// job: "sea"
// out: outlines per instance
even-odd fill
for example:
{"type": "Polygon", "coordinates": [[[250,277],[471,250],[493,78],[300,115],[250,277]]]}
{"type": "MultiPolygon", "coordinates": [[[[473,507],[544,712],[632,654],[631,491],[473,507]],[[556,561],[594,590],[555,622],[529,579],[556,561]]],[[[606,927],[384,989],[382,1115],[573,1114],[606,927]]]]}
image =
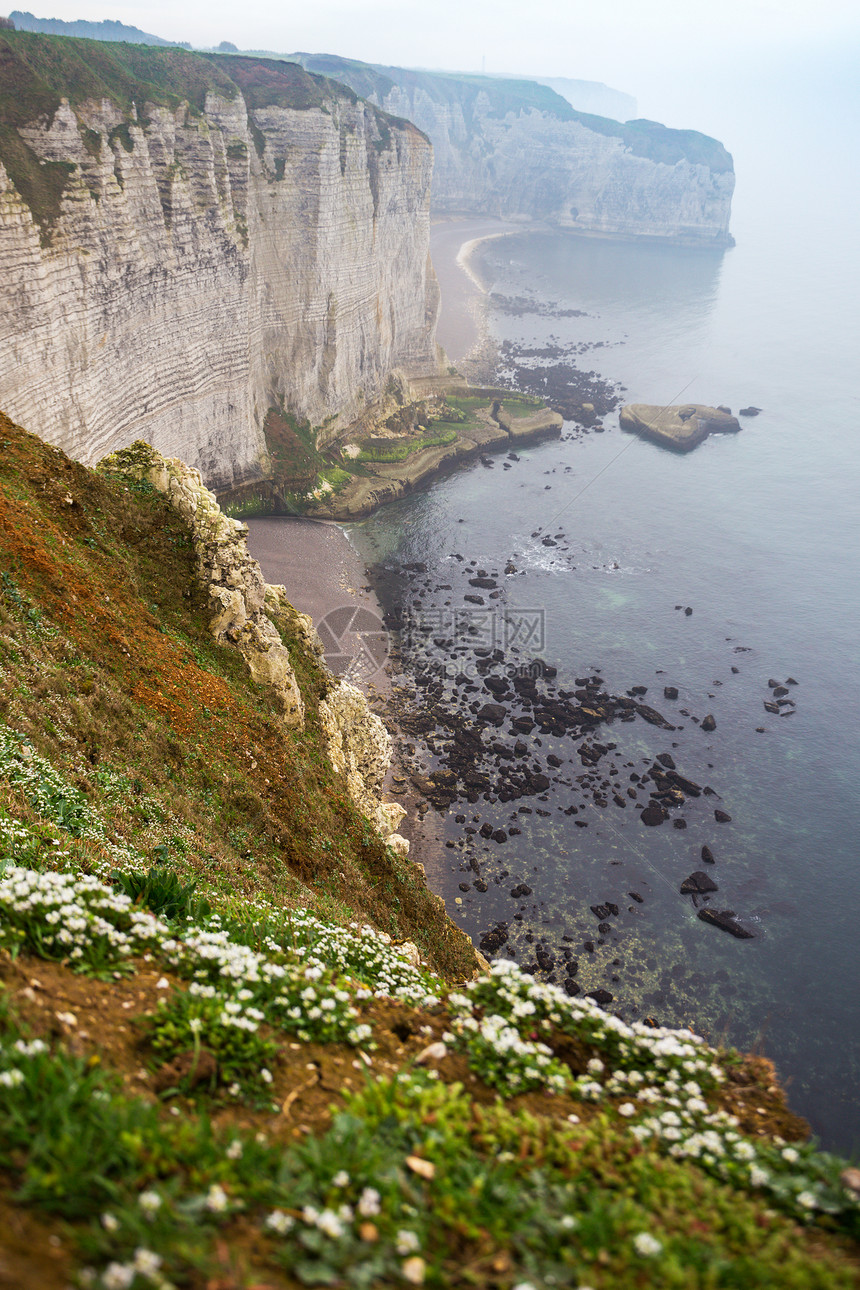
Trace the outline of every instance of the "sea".
{"type": "MultiPolygon", "coordinates": [[[[520,958],[537,939],[578,958],[581,988],[606,987],[620,1016],[691,1026],[710,1039],[772,1058],[794,1106],[826,1148],[860,1152],[860,646],[860,442],[856,104],[847,82],[845,104],[810,94],[778,113],[765,93],[736,106],[721,136],[735,156],[734,248],[720,251],[594,239],[531,229],[484,241],[473,250],[469,266],[488,292],[487,324],[494,339],[522,349],[577,349],[577,363],[623,388],[623,401],[664,405],[685,401],[762,409],[734,435],[712,436],[689,455],[677,455],[619,430],[617,413],[601,418],[605,428],[517,450],[517,460],[474,465],[349,527],[350,540],[368,565],[395,575],[392,584],[440,624],[470,590],[465,574],[484,569],[503,589],[492,610],[502,619],[532,625],[532,641],[563,689],[596,674],[613,695],[645,687],[640,697],[677,727],[670,732],[638,719],[601,728],[621,797],[659,753],[668,754],[683,775],[715,792],[687,802],[684,828],[645,826],[638,806],[582,795],[580,760],[570,740],[530,736],[529,756],[560,762],[550,789],[528,814],[488,795],[436,817],[442,857],[430,878],[454,918],[477,942],[500,919],[522,933],[520,958]],[[729,911],[753,936],[741,940],[699,919],[697,903],[679,888],[690,873],[707,869],[718,887],[710,907],[729,911]],[[519,828],[500,845],[463,832],[481,820],[505,828],[515,819],[519,828]],[[620,910],[601,937],[592,908],[609,902],[620,910]],[[466,856],[478,844],[484,891],[476,890],[466,856]],[[763,706],[789,677],[788,703],[775,714],[763,706]],[[494,296],[527,301],[515,314],[492,307],[494,296]],[[530,887],[525,903],[509,896],[515,881],[530,887]]],[[[404,668],[427,666],[427,632],[400,642],[404,668]]],[[[439,664],[457,633],[449,621],[439,637],[439,664]]]]}

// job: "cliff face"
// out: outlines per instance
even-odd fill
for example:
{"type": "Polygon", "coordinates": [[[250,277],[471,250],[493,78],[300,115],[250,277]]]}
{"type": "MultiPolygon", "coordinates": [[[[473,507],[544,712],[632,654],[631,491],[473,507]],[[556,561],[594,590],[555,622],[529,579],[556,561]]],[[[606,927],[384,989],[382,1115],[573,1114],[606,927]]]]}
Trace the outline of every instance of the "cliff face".
{"type": "Polygon", "coordinates": [[[219,489],[261,476],[268,467],[262,423],[274,403],[333,433],[382,392],[392,372],[418,375],[435,371],[436,283],[428,260],[431,148],[414,125],[393,121],[349,92],[291,66],[10,33],[0,46],[0,305],[0,405],[19,421],[41,424],[48,439],[88,464],[139,437],[198,468],[208,484],[219,489]]]}
{"type": "Polygon", "coordinates": [[[433,208],[439,212],[475,211],[513,218],[538,219],[579,232],[651,237],[714,245],[730,245],[729,223],[734,177],[731,157],[717,141],[693,131],[671,130],[651,121],[618,122],[580,112],[547,85],[533,82],[415,72],[398,68],[374,68],[326,56],[293,55],[305,66],[344,81],[387,111],[415,122],[430,138],[434,146],[433,208]]]}

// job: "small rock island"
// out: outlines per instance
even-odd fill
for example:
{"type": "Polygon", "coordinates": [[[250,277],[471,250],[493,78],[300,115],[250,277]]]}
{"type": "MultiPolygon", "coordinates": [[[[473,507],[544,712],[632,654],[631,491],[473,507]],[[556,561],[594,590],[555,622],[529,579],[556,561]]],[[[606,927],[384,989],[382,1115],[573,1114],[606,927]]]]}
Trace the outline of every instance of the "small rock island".
{"type": "Polygon", "coordinates": [[[734,433],[740,430],[740,423],[727,409],[691,404],[662,407],[656,405],[632,404],[621,408],[619,423],[622,429],[639,435],[674,451],[685,452],[691,451],[712,433],[734,433]]]}

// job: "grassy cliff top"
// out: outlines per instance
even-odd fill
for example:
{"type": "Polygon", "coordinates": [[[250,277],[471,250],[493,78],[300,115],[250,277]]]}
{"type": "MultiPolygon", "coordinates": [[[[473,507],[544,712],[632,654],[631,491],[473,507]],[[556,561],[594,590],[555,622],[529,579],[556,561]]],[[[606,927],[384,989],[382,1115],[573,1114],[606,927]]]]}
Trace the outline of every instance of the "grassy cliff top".
{"type": "Polygon", "coordinates": [[[325,754],[316,712],[329,681],[287,608],[275,620],[300,679],[308,719],[304,731],[285,731],[231,649],[212,644],[187,530],[163,499],[114,458],[108,475],[89,472],[0,416],[0,1219],[3,1225],[2,1274],[10,1284],[56,1290],[74,1283],[100,1290],[297,1290],[298,1286],[519,1290],[572,1286],[619,1290],[658,1285],[673,1290],[847,1290],[860,1284],[860,1174],[806,1142],[806,1126],[790,1112],[768,1061],[710,1048],[691,1032],[628,1025],[503,961],[472,981],[473,952],[405,862],[386,849],[355,810],[325,754]]]}
{"type": "Polygon", "coordinates": [[[3,32],[0,41],[0,123],[22,127],[42,116],[50,119],[64,96],[74,105],[90,100],[106,98],[116,103],[124,113],[130,113],[133,102],[141,112],[145,103],[173,107],[187,101],[198,110],[202,110],[207,92],[216,92],[228,98],[236,97],[237,85],[215,60],[183,50],[20,32],[3,32]]]}
{"type": "Polygon", "coordinates": [[[732,157],[719,141],[696,131],[671,129],[659,123],[643,119],[623,123],[578,111],[547,85],[523,79],[510,79],[455,73],[431,72],[369,64],[332,55],[299,53],[283,56],[294,60],[309,70],[340,80],[365,97],[375,94],[381,100],[396,86],[410,94],[421,91],[436,103],[461,105],[469,117],[479,93],[487,99],[491,115],[500,117],[532,110],[540,111],[563,121],[576,121],[597,133],[620,138],[633,154],[661,163],[673,165],[682,160],[708,166],[715,173],[732,172],[732,157]]]}
{"type": "MultiPolygon", "coordinates": [[[[186,50],[13,31],[0,31],[0,158],[16,188],[41,227],[43,240],[48,240],[74,166],[64,161],[43,161],[20,135],[19,128],[42,119],[50,122],[64,97],[74,106],[90,101],[106,99],[117,105],[127,120],[145,120],[146,110],[154,106],[174,110],[187,103],[193,112],[201,113],[210,92],[230,100],[241,94],[250,112],[269,107],[331,111],[337,102],[355,104],[358,97],[353,89],[285,61],[195,53],[186,50]]],[[[392,128],[416,129],[376,108],[367,108],[377,116],[378,146],[388,147],[392,128]]],[[[126,147],[132,148],[126,131],[126,147]]]]}
{"type": "Polygon", "coordinates": [[[22,126],[44,116],[50,119],[64,96],[74,105],[93,99],[108,98],[129,114],[134,103],[142,113],[145,103],[175,108],[184,102],[202,112],[208,92],[230,98],[241,92],[251,108],[275,105],[298,109],[318,107],[344,96],[355,102],[355,92],[285,61],[196,53],[178,48],[159,48],[142,45],[9,31],[0,33],[0,124],[22,126]]]}

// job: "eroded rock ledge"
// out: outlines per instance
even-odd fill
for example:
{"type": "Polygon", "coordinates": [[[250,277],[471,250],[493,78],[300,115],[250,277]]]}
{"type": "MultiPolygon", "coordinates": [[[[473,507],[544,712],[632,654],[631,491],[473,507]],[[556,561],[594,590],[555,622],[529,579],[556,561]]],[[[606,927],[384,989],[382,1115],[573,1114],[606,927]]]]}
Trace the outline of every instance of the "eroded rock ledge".
{"type": "Polygon", "coordinates": [[[622,429],[634,433],[675,451],[688,452],[697,446],[712,433],[737,433],[741,428],[738,420],[725,409],[691,404],[662,407],[657,405],[631,404],[621,409],[619,422],[622,429]]]}
{"type": "MultiPolygon", "coordinates": [[[[311,619],[293,608],[282,586],[266,584],[258,563],[247,550],[247,525],[225,516],[197,470],[174,458],[166,458],[143,441],[112,454],[100,462],[99,471],[147,482],[166,498],[190,529],[199,583],[208,594],[211,633],[219,644],[238,648],[254,681],[268,689],[284,724],[291,729],[305,725],[304,704],[289,653],[275,622],[282,621],[292,629],[324,668],[321,646],[311,619]]],[[[331,687],[320,705],[320,716],[332,768],[345,776],[350,798],[386,842],[405,856],[410,843],[395,831],[407,813],[398,803],[383,801],[383,785],[392,757],[392,740],[382,721],[370,710],[364,693],[331,676],[331,687]]]]}

